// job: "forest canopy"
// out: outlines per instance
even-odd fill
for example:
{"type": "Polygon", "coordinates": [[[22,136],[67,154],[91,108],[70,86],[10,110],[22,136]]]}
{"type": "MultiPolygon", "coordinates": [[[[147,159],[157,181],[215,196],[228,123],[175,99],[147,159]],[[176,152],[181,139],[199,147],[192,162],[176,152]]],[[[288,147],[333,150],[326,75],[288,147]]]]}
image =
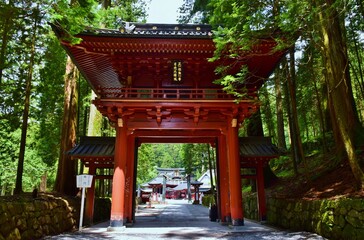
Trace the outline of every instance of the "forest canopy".
{"type": "MultiPolygon", "coordinates": [[[[363,67],[364,49],[364,6],[361,0],[319,0],[289,1],[275,0],[261,1],[211,0],[185,0],[176,17],[180,23],[210,23],[215,30],[216,58],[227,45],[240,50],[248,50],[252,39],[262,34],[274,36],[278,30],[285,39],[280,46],[290,49],[259,91],[260,110],[257,115],[245,122],[240,132],[241,136],[263,135],[272,137],[274,143],[280,148],[288,150],[290,162],[298,175],[297,165],[306,161],[307,155],[315,153],[325,154],[334,153],[339,160],[344,159],[350,166],[359,189],[364,187],[363,160],[364,133],[363,129],[364,115],[364,73],[363,67]]],[[[9,1],[0,1],[0,195],[32,190],[40,185],[42,179],[47,182],[49,190],[65,191],[61,183],[64,151],[78,142],[79,136],[114,136],[114,130],[92,105],[91,100],[94,96],[89,86],[69,60],[50,27],[49,22],[60,26],[72,37],[87,27],[118,29],[123,21],[132,22],[145,22],[147,14],[146,0],[106,1],[83,0],[59,1],[9,1]],[[64,136],[73,136],[67,142],[64,136]],[[64,121],[72,116],[73,121],[64,121]]],[[[193,168],[200,173],[207,168],[204,161],[205,145],[172,145],[170,152],[160,145],[142,145],[139,150],[139,183],[156,174],[150,166],[169,167],[184,167],[189,171],[193,168]]],[[[243,76],[226,76],[227,81],[243,81],[243,76]]],[[[78,166],[77,172],[82,171],[82,166],[78,166]]]]}

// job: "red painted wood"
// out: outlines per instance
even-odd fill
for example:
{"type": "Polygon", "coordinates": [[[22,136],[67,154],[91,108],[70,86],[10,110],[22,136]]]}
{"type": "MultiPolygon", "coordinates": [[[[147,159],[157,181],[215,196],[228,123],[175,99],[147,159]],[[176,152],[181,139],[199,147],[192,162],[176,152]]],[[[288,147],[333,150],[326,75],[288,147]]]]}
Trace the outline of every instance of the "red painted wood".
{"type": "Polygon", "coordinates": [[[226,144],[226,136],[221,134],[218,138],[218,180],[219,186],[218,184],[219,201],[219,205],[218,207],[220,215],[220,220],[223,222],[228,222],[231,216],[229,197],[229,179],[227,155],[226,144]]]}
{"type": "Polygon", "coordinates": [[[143,143],[208,143],[212,144],[215,142],[215,138],[211,137],[186,137],[170,138],[166,137],[162,138],[156,137],[155,138],[151,137],[140,137],[139,140],[143,143]]]}
{"type": "Polygon", "coordinates": [[[127,220],[128,223],[132,223],[134,221],[133,216],[133,201],[135,200],[135,196],[134,181],[136,180],[134,175],[135,159],[135,152],[134,150],[136,146],[135,145],[135,137],[131,135],[128,138],[128,147],[129,149],[127,158],[126,175],[126,179],[125,210],[125,216],[127,220]]]}
{"type": "MultiPolygon", "coordinates": [[[[249,51],[240,51],[235,59],[224,57],[218,61],[209,62],[208,58],[212,57],[215,50],[215,45],[212,38],[180,37],[158,37],[146,34],[140,37],[116,34],[87,34],[77,36],[83,39],[80,44],[74,45],[64,41],[62,43],[98,96],[94,103],[100,112],[116,126],[117,131],[115,149],[111,218],[111,227],[118,227],[125,224],[125,217],[130,221],[132,205],[131,185],[135,180],[133,163],[134,153],[130,153],[136,147],[127,138],[129,130],[138,139],[138,143],[155,142],[213,143],[218,137],[219,149],[220,210],[223,221],[230,213],[234,224],[239,225],[243,223],[240,167],[238,143],[238,127],[231,127],[231,116],[236,117],[239,124],[253,113],[256,107],[254,100],[250,98],[237,103],[231,97],[221,91],[222,87],[213,83],[219,77],[214,71],[218,65],[235,63],[235,67],[228,73],[233,74],[238,72],[244,64],[251,72],[245,81],[252,98],[263,82],[270,74],[285,52],[284,50],[274,53],[270,51],[277,45],[274,39],[262,39],[249,51]],[[172,81],[173,60],[183,61],[183,80],[178,83],[172,81]],[[124,118],[124,127],[117,127],[117,118],[124,118]],[[220,135],[225,131],[226,136],[220,135]]],[[[96,167],[110,167],[110,159],[106,159],[96,167]]],[[[87,163],[92,159],[85,159],[87,163]]]]}
{"type": "Polygon", "coordinates": [[[178,87],[182,86],[199,88],[217,86],[212,82],[220,77],[214,71],[216,67],[222,64],[231,64],[235,63],[236,67],[231,70],[230,74],[236,73],[240,70],[242,65],[247,65],[251,73],[247,78],[247,87],[253,89],[258,89],[263,82],[263,79],[268,77],[284,53],[285,51],[279,51],[272,53],[272,49],[276,46],[275,40],[271,38],[267,39],[262,39],[249,51],[241,51],[236,58],[223,57],[219,60],[214,62],[207,61],[208,58],[212,57],[215,50],[215,45],[212,38],[199,39],[193,38],[158,38],[145,36],[140,38],[123,36],[102,36],[97,34],[93,35],[77,35],[84,40],[80,44],[72,45],[67,42],[62,43],[85,74],[96,93],[99,86],[104,86],[119,87],[121,83],[129,86],[150,88],[169,87],[178,87]],[[181,83],[175,83],[171,81],[172,60],[178,60],[183,62],[183,74],[185,77],[181,83]],[[101,67],[103,71],[98,71],[101,67]]]}
{"type": "Polygon", "coordinates": [[[243,211],[242,204],[242,189],[240,173],[240,162],[238,140],[238,128],[231,126],[231,123],[229,123],[228,130],[228,137],[227,141],[228,157],[229,180],[230,186],[230,204],[232,225],[237,226],[244,225],[243,211]]]}
{"type": "Polygon", "coordinates": [[[124,207],[125,201],[125,180],[126,166],[128,147],[127,134],[127,130],[125,126],[123,127],[117,127],[116,130],[115,155],[115,163],[113,180],[112,195],[111,211],[110,224],[111,227],[122,227],[125,223],[125,211],[124,207]]]}
{"type": "MultiPolygon", "coordinates": [[[[93,176],[92,183],[92,184],[90,188],[87,188],[85,213],[85,222],[92,225],[93,223],[94,212],[95,194],[95,184],[96,180],[93,176]]],[[[96,169],[94,165],[92,163],[89,168],[89,170],[88,174],[94,176],[96,173],[96,169]]]]}
{"type": "Polygon", "coordinates": [[[167,139],[182,138],[180,137],[186,138],[190,138],[197,137],[195,138],[204,137],[216,137],[220,135],[222,131],[214,129],[203,130],[199,129],[187,130],[183,129],[185,130],[178,129],[180,130],[175,130],[163,129],[163,131],[147,130],[140,129],[133,132],[133,136],[134,135],[140,138],[138,139],[145,138],[150,138],[167,139]]]}

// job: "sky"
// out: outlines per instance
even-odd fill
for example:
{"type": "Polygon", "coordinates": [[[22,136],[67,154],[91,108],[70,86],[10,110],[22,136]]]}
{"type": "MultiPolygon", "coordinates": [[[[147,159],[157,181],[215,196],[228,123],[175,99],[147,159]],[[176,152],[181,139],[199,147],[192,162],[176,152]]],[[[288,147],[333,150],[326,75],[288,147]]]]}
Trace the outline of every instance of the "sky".
{"type": "Polygon", "coordinates": [[[179,7],[183,5],[183,0],[151,0],[151,4],[150,2],[149,7],[148,13],[149,15],[147,19],[147,23],[177,23],[177,17],[178,13],[177,12],[179,7]]]}

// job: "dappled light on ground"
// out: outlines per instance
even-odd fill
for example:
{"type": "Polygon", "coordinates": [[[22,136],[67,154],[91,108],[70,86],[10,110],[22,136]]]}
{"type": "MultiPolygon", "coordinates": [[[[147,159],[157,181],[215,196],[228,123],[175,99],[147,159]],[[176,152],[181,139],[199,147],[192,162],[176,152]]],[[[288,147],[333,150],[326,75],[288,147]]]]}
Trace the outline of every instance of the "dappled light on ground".
{"type": "Polygon", "coordinates": [[[124,228],[117,232],[109,232],[106,230],[108,226],[107,222],[96,225],[90,228],[86,228],[81,232],[70,233],[46,238],[47,239],[59,239],[63,240],[70,239],[128,239],[132,240],[177,239],[187,240],[194,239],[221,239],[225,240],[244,239],[248,240],[263,239],[271,240],[282,239],[324,239],[316,234],[305,232],[297,232],[281,231],[275,228],[259,224],[246,220],[244,226],[235,227],[223,225],[217,222],[211,222],[208,215],[209,209],[200,205],[193,205],[185,200],[168,200],[168,204],[155,204],[150,207],[144,205],[140,205],[136,213],[136,223],[132,226],[124,228]]]}

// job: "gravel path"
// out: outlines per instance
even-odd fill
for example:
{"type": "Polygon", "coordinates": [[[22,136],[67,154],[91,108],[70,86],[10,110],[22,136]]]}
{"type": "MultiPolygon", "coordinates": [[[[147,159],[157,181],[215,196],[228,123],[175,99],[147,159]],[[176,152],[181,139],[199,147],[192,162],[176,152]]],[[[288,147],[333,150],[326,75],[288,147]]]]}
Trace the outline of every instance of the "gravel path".
{"type": "Polygon", "coordinates": [[[193,205],[183,200],[168,200],[167,204],[155,205],[151,208],[140,206],[136,213],[136,222],[133,226],[124,228],[116,232],[107,231],[108,221],[88,228],[84,228],[81,232],[68,233],[44,238],[45,239],[58,239],[62,240],[75,239],[121,239],[126,240],[183,239],[221,239],[225,240],[238,239],[248,240],[263,239],[271,240],[288,239],[294,240],[305,239],[325,239],[318,235],[307,232],[297,232],[283,231],[245,219],[245,225],[237,227],[224,226],[219,223],[209,221],[208,212],[208,208],[198,205],[193,205]]]}

